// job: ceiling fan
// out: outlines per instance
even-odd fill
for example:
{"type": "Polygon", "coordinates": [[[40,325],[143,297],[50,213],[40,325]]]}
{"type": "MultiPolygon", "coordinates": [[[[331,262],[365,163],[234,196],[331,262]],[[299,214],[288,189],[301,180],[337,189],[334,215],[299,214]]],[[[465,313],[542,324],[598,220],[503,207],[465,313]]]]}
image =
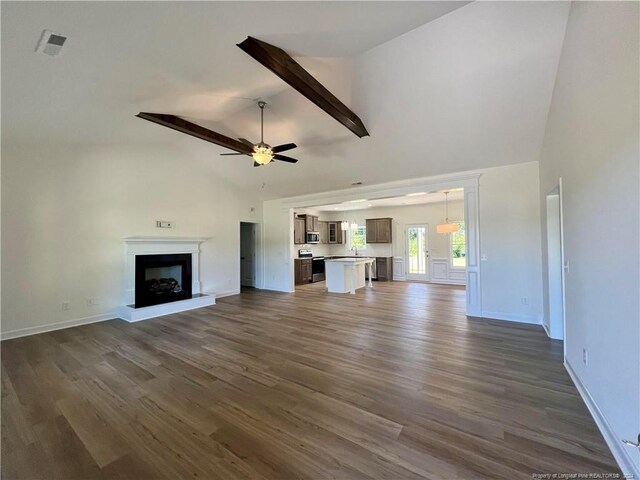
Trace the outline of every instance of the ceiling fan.
{"type": "MultiPolygon", "coordinates": [[[[282,152],[297,148],[297,145],[293,143],[284,144],[272,147],[264,142],[263,134],[264,132],[264,110],[266,103],[259,100],[258,105],[261,111],[261,139],[259,143],[255,144],[244,138],[239,138],[240,141],[252,149],[251,155],[254,160],[254,166],[260,166],[268,164],[273,160],[277,160],[292,163],[297,163],[298,160],[284,155],[278,155],[282,152]]],[[[247,153],[238,152],[240,153],[223,153],[222,156],[235,155],[242,155],[247,153]]]]}
{"type": "Polygon", "coordinates": [[[264,142],[263,135],[263,118],[265,102],[261,101],[257,103],[261,110],[261,139],[259,143],[255,144],[246,139],[242,138],[236,140],[171,114],[162,114],[145,112],[141,112],[136,116],[166,127],[224,147],[234,151],[236,153],[225,153],[220,155],[245,155],[253,157],[255,167],[266,165],[272,161],[276,160],[291,163],[297,163],[298,160],[284,155],[280,155],[280,152],[287,151],[298,147],[295,143],[284,144],[272,147],[264,142]]]}

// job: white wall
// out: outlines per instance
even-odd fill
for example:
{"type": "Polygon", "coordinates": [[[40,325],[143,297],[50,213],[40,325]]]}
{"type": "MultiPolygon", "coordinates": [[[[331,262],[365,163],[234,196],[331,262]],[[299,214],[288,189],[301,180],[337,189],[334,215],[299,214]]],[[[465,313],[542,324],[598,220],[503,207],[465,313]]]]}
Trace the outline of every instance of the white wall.
{"type": "Polygon", "coordinates": [[[500,167],[486,170],[480,178],[480,235],[482,269],[482,295],[483,317],[518,320],[531,323],[542,323],[542,290],[541,279],[542,271],[540,228],[538,162],[529,162],[508,167],[500,167]],[[527,299],[525,304],[523,298],[527,299]]]}
{"type": "Polygon", "coordinates": [[[91,317],[105,318],[124,302],[124,237],[146,235],[212,237],[202,245],[201,278],[203,291],[222,295],[239,289],[239,224],[240,220],[261,222],[261,203],[249,193],[227,187],[206,165],[211,159],[186,158],[180,148],[161,145],[155,147],[135,146],[92,147],[86,146],[9,146],[2,144],[2,203],[2,333],[6,336],[10,332],[91,317]],[[155,220],[174,220],[176,229],[156,229],[155,220]],[[88,298],[98,299],[99,306],[87,306],[88,298]],[[62,302],[71,303],[68,312],[61,309],[62,302]]]}
{"type": "MultiPolygon", "coordinates": [[[[482,262],[482,302],[483,316],[487,317],[540,324],[542,319],[542,278],[538,170],[538,162],[528,162],[515,165],[499,167],[458,174],[480,173],[480,249],[482,255],[487,255],[487,260],[482,262]],[[528,304],[521,303],[523,297],[528,298],[528,304]]],[[[263,204],[265,245],[264,257],[265,284],[270,290],[293,291],[293,269],[290,250],[292,243],[292,209],[286,206],[305,197],[297,197],[268,201],[263,204]]],[[[395,254],[386,246],[375,246],[375,254],[395,254]]],[[[427,183],[429,179],[412,179],[417,185],[427,183]]],[[[367,186],[384,190],[385,184],[367,186]]],[[[362,213],[362,219],[369,217],[370,213],[362,213]]]]}
{"type": "MultiPolygon", "coordinates": [[[[639,54],[639,5],[635,2],[573,2],[571,9],[540,161],[540,184],[541,208],[545,197],[558,183],[558,177],[562,177],[565,248],[565,257],[570,266],[566,276],[566,359],[576,379],[601,413],[595,419],[610,427],[609,438],[613,453],[628,472],[634,462],[636,477],[640,475],[640,454],[637,449],[622,446],[621,439],[636,439],[640,426],[640,411],[639,227],[638,210],[639,200],[639,54]],[[588,351],[588,364],[583,363],[583,348],[588,351]]],[[[542,239],[546,237],[546,212],[542,207],[542,239]]]]}

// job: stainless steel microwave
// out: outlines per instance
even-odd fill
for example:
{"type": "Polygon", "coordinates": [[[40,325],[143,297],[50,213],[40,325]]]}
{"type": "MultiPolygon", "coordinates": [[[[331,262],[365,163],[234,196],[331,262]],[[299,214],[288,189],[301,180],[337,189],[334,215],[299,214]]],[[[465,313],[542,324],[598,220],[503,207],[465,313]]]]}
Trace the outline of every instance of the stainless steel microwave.
{"type": "Polygon", "coordinates": [[[309,244],[316,244],[320,242],[320,236],[319,232],[307,232],[306,235],[306,243],[309,244]]]}

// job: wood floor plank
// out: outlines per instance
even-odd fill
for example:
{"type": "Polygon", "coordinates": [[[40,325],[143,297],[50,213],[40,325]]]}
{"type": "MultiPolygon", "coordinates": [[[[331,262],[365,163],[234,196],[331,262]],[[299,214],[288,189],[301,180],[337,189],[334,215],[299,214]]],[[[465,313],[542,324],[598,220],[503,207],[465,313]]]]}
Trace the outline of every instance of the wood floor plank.
{"type": "Polygon", "coordinates": [[[292,294],[247,289],[239,295],[220,299],[217,305],[131,324],[114,320],[2,342],[2,479],[176,479],[287,479],[292,478],[454,480],[531,478],[532,473],[620,473],[607,447],[562,364],[562,343],[548,339],[539,326],[465,317],[465,292],[462,287],[403,282],[380,282],[353,295],[327,294],[321,284],[301,286],[292,294]]]}

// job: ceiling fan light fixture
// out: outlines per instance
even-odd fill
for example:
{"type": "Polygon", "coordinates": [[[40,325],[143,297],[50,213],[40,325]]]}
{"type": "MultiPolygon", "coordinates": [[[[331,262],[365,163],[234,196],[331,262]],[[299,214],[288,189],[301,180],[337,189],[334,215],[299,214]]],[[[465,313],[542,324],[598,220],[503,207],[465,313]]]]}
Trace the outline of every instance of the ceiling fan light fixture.
{"type": "Polygon", "coordinates": [[[254,149],[252,156],[256,163],[261,165],[265,165],[271,162],[273,158],[274,154],[270,146],[263,144],[258,144],[254,149]]]}

